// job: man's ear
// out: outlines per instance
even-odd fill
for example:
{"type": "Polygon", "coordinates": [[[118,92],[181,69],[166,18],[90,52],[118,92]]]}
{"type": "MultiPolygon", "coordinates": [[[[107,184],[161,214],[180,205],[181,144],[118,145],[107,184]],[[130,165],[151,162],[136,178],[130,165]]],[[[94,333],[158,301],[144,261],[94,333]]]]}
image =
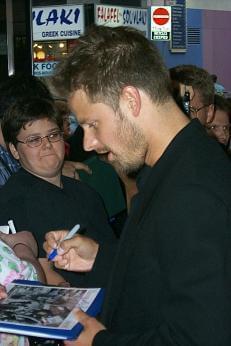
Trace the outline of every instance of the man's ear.
{"type": "Polygon", "coordinates": [[[211,123],[213,121],[215,114],[215,109],[214,104],[210,104],[208,107],[207,118],[206,123],[211,123]]]}
{"type": "Polygon", "coordinates": [[[16,160],[19,160],[19,155],[17,150],[14,144],[13,143],[9,143],[9,148],[11,153],[16,160]]]}
{"type": "Polygon", "coordinates": [[[131,112],[133,116],[137,117],[139,115],[141,106],[141,98],[140,93],[138,89],[132,86],[127,86],[123,88],[121,95],[121,99],[126,102],[127,107],[128,107],[131,112]]]}

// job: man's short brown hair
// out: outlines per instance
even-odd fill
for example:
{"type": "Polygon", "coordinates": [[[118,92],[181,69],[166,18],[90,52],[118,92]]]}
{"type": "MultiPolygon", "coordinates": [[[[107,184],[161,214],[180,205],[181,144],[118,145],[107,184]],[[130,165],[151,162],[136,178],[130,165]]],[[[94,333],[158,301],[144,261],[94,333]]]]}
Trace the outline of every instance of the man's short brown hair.
{"type": "Polygon", "coordinates": [[[103,102],[117,109],[121,92],[125,86],[131,85],[140,89],[146,92],[154,102],[161,103],[165,102],[171,95],[169,74],[155,45],[144,37],[141,32],[131,28],[126,27],[108,28],[110,27],[93,26],[87,34],[79,38],[76,47],[68,57],[58,64],[56,72],[53,78],[53,84],[57,90],[59,90],[62,96],[66,96],[65,91],[69,94],[76,90],[80,89],[84,90],[92,102],[103,102]]]}

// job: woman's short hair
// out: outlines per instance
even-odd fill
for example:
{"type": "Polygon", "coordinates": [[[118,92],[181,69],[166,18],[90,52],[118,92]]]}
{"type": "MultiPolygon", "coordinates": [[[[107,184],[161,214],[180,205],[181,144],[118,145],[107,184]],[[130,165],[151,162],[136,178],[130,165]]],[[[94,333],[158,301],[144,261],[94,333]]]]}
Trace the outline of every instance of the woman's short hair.
{"type": "Polygon", "coordinates": [[[17,137],[21,129],[26,127],[25,126],[29,123],[37,120],[46,118],[53,122],[57,124],[60,129],[62,129],[62,121],[59,116],[57,110],[55,106],[54,101],[35,97],[33,98],[21,98],[17,100],[11,105],[10,105],[5,113],[4,117],[1,124],[3,136],[6,143],[11,143],[15,145],[17,144],[17,137]]]}

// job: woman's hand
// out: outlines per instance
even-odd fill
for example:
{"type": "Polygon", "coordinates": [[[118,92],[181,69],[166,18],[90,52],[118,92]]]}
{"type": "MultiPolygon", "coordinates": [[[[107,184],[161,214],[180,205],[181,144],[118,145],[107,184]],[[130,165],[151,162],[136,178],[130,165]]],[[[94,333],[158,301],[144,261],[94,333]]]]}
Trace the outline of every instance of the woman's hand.
{"type": "Polygon", "coordinates": [[[22,253],[17,253],[17,248],[16,250],[18,244],[24,245],[26,252],[26,247],[29,248],[32,253],[33,253],[34,257],[37,257],[38,255],[38,247],[35,239],[32,233],[28,231],[22,231],[15,234],[5,234],[0,232],[0,239],[13,249],[18,257],[21,258],[22,253]]]}
{"type": "Polygon", "coordinates": [[[89,174],[92,174],[92,172],[90,168],[85,164],[80,162],[68,161],[64,161],[63,167],[62,170],[62,174],[69,177],[79,180],[79,177],[78,170],[82,170],[89,174]]]}
{"type": "Polygon", "coordinates": [[[0,286],[0,300],[5,299],[7,296],[7,294],[5,286],[1,285],[0,286]]]}

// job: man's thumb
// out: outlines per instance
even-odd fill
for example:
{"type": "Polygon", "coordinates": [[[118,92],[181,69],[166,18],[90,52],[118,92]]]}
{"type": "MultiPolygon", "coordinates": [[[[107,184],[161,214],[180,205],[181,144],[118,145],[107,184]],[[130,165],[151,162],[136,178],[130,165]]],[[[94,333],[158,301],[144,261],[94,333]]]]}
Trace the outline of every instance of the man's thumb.
{"type": "Polygon", "coordinates": [[[75,314],[76,317],[79,323],[80,322],[84,327],[87,320],[89,317],[86,313],[79,309],[76,309],[75,314]]]}

